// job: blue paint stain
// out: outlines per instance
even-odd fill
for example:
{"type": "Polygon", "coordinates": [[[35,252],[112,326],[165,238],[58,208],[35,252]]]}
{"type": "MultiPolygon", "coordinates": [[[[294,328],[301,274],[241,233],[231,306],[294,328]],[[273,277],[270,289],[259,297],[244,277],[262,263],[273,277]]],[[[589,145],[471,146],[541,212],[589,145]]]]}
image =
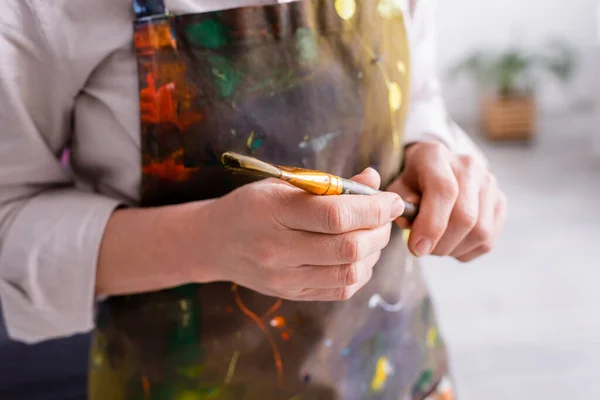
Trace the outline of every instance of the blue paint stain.
{"type": "Polygon", "coordinates": [[[341,134],[341,132],[331,132],[320,137],[312,139],[305,137],[305,140],[299,144],[299,148],[307,150],[318,153],[324,150],[330,142],[332,140],[341,134]]]}
{"type": "Polygon", "coordinates": [[[311,376],[308,374],[306,374],[303,379],[303,380],[305,384],[309,384],[311,380],[311,376]]]}
{"type": "Polygon", "coordinates": [[[343,357],[345,357],[349,355],[350,353],[350,349],[347,347],[343,348],[340,352],[340,355],[343,357]]]}

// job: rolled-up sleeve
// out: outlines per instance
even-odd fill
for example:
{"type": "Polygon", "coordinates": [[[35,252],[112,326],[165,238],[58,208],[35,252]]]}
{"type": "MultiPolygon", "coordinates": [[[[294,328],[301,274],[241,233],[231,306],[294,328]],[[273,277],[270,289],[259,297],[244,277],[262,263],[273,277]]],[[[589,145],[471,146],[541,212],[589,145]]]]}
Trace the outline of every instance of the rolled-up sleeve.
{"type": "Polygon", "coordinates": [[[33,10],[24,1],[10,3],[0,17],[0,298],[8,333],[14,339],[30,343],[87,331],[93,327],[95,272],[103,232],[110,216],[119,203],[113,199],[76,188],[70,173],[60,162],[60,149],[66,144],[72,124],[73,94],[66,92],[61,85],[62,72],[54,61],[33,10]]]}
{"type": "Polygon", "coordinates": [[[441,86],[437,72],[436,51],[437,43],[436,39],[435,18],[437,0],[416,0],[409,31],[410,39],[412,72],[411,77],[411,101],[406,125],[405,142],[407,144],[428,140],[436,140],[442,142],[455,153],[471,155],[483,163],[488,163],[483,154],[470,138],[448,115],[441,92],[441,86]]]}

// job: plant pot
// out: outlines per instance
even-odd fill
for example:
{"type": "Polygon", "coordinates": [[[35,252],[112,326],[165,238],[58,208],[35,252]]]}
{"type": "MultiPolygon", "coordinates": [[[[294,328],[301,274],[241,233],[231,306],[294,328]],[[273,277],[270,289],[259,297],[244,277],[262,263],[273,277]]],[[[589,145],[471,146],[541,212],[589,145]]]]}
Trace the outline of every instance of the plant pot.
{"type": "Polygon", "coordinates": [[[535,136],[536,116],[536,104],[534,95],[520,95],[518,96],[489,96],[485,98],[483,102],[482,113],[483,131],[487,138],[491,140],[530,140],[535,136]]]}

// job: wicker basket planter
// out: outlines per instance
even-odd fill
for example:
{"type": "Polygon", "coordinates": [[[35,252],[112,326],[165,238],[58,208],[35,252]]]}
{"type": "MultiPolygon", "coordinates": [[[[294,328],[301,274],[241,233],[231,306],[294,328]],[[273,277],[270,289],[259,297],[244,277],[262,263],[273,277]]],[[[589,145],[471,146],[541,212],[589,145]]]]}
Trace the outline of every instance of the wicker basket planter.
{"type": "Polygon", "coordinates": [[[484,99],[482,110],[482,120],[484,133],[488,139],[497,141],[506,140],[522,140],[529,141],[535,136],[536,120],[536,104],[534,95],[525,95],[523,96],[489,96],[484,99]]]}

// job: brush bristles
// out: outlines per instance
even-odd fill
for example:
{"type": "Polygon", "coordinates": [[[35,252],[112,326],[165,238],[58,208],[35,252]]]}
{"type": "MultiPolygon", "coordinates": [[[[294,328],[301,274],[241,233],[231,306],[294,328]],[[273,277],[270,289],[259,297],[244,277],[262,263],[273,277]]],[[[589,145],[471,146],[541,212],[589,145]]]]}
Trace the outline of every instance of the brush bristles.
{"type": "Polygon", "coordinates": [[[227,168],[239,172],[247,172],[262,176],[279,178],[281,175],[281,171],[275,166],[259,160],[255,158],[231,152],[225,152],[222,157],[222,163],[227,168]]]}

